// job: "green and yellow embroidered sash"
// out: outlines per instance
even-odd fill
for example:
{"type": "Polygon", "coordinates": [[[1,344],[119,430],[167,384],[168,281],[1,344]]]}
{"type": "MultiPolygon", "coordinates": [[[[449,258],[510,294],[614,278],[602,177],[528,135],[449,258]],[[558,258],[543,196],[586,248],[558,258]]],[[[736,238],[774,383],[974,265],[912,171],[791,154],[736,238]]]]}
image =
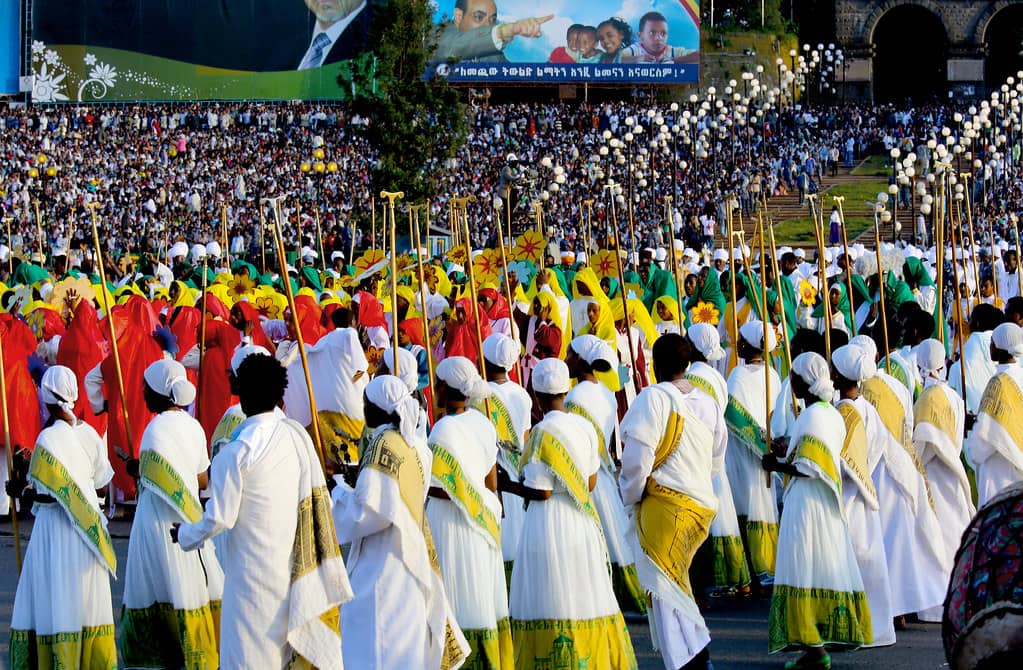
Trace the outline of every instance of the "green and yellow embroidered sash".
{"type": "Polygon", "coordinates": [[[866,491],[876,500],[877,495],[869,468],[868,452],[865,428],[863,420],[859,412],[851,402],[840,402],[836,408],[842,416],[846,427],[846,436],[843,444],[841,456],[843,461],[855,477],[859,486],[866,491]]]}
{"type": "Polygon", "coordinates": [[[472,485],[458,461],[446,448],[439,444],[431,443],[430,448],[433,453],[432,468],[432,475],[440,484],[450,499],[467,517],[471,524],[481,531],[494,547],[500,547],[501,538],[499,521],[496,516],[486,505],[480,492],[472,485]]]}
{"type": "Polygon", "coordinates": [[[803,434],[799,438],[788,459],[791,464],[799,460],[805,461],[816,467],[824,477],[825,481],[834,492],[840,505],[842,488],[841,481],[841,475],[827,446],[820,438],[809,434],[803,434]]]}
{"type": "Polygon", "coordinates": [[[912,437],[909,433],[905,420],[905,411],[902,402],[884,379],[879,376],[861,382],[861,392],[864,398],[874,406],[887,430],[899,443],[909,455],[915,468],[923,478],[930,505],[934,506],[924,468],[912,443],[912,437]]]}
{"type": "Polygon", "coordinates": [[[956,435],[956,417],[955,410],[947,395],[940,386],[935,385],[926,389],[920,397],[914,408],[914,418],[917,424],[928,423],[932,425],[942,433],[954,444],[958,444],[958,439],[956,435]]]}
{"type": "Polygon", "coordinates": [[[1007,374],[995,374],[989,382],[982,397],[979,407],[979,412],[989,416],[1004,429],[1018,449],[1023,450],[1023,423],[1020,419],[1019,413],[1023,403],[1023,393],[1015,382],[1007,374]]]}
{"type": "Polygon", "coordinates": [[[584,418],[595,430],[598,440],[598,452],[604,466],[608,471],[612,471],[612,466],[606,445],[606,439],[602,429],[586,409],[576,402],[565,401],[565,410],[570,413],[584,418]]]}
{"type": "Polygon", "coordinates": [[[502,399],[495,393],[486,398],[473,401],[471,407],[485,415],[494,426],[498,436],[498,444],[505,452],[512,466],[518,469],[519,465],[519,457],[522,450],[522,445],[511,417],[510,413],[502,399]]]}
{"type": "Polygon", "coordinates": [[[223,445],[231,441],[235,431],[241,423],[245,421],[246,417],[241,411],[234,411],[233,407],[227,410],[218,423],[210,440],[210,457],[213,458],[218,454],[223,445]]]}
{"type": "Polygon", "coordinates": [[[546,465],[566,488],[570,496],[584,512],[588,515],[600,526],[600,519],[591,498],[588,479],[577,468],[567,449],[557,437],[541,427],[533,427],[523,455],[523,462],[539,461],[546,465]]]}
{"type": "Polygon", "coordinates": [[[202,508],[198,499],[188,490],[182,477],[167,460],[153,450],[142,451],[140,462],[140,476],[145,485],[152,488],[155,494],[176,510],[184,521],[188,523],[195,523],[202,517],[202,508]]]}
{"type": "Polygon", "coordinates": [[[762,428],[756,419],[734,397],[730,396],[725,410],[724,417],[728,429],[737,440],[753,451],[756,455],[761,456],[766,453],[765,439],[762,428]]]}
{"type": "Polygon", "coordinates": [[[91,503],[62,463],[44,447],[37,444],[31,460],[29,476],[49,491],[70,517],[77,533],[112,574],[116,574],[116,557],[109,534],[99,511],[91,503]]]}
{"type": "Polygon", "coordinates": [[[705,378],[695,374],[688,374],[683,377],[695,387],[701,390],[717,402],[718,401],[717,394],[712,384],[705,378]]]}
{"type": "Polygon", "coordinates": [[[916,383],[907,369],[899,360],[891,357],[886,357],[881,359],[878,365],[879,369],[886,370],[890,362],[891,375],[912,393],[914,399],[918,398],[922,390],[922,386],[916,383]]]}

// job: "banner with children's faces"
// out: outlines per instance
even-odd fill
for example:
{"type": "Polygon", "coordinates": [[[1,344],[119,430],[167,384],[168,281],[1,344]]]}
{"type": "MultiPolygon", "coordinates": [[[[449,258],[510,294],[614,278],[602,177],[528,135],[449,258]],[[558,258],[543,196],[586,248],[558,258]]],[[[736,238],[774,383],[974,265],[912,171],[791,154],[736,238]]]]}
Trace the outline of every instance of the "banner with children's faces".
{"type": "Polygon", "coordinates": [[[696,83],[699,75],[699,0],[436,0],[434,19],[438,26],[437,45],[429,75],[449,78],[453,82],[478,83],[501,82],[669,84],[696,83]]]}

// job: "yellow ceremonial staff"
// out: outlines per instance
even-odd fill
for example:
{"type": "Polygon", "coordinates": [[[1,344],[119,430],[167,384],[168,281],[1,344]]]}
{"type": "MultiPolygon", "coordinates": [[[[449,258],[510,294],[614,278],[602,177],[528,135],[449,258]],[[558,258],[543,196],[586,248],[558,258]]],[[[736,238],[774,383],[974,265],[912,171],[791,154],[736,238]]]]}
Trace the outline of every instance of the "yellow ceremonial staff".
{"type": "Polygon", "coordinates": [[[129,456],[134,456],[135,454],[132,442],[132,435],[124,385],[121,361],[112,312],[113,305],[109,303],[106,278],[99,236],[96,210],[100,205],[99,201],[84,204],[90,210],[94,245],[96,257],[96,263],[100,277],[103,306],[107,319],[111,349],[115,366],[118,390],[121,400],[122,417],[124,422],[129,456]]]}
{"type": "Polygon", "coordinates": [[[66,268],[69,270],[71,266],[71,245],[76,221],[75,210],[71,209],[68,222],[67,247],[67,259],[66,268]]]}
{"type": "Polygon", "coordinates": [[[666,221],[668,229],[669,251],[670,257],[669,262],[676,290],[677,310],[677,321],[681,333],[683,327],[683,305],[682,296],[684,292],[679,280],[679,267],[678,260],[675,248],[675,240],[674,233],[672,229],[671,210],[672,196],[665,196],[665,207],[666,221]]]}
{"type": "Polygon", "coordinates": [[[843,205],[846,196],[832,196],[832,201],[837,205],[839,214],[843,248],[843,253],[846,260],[846,281],[850,308],[851,324],[849,324],[850,330],[853,336],[857,335],[855,311],[853,295],[852,269],[852,260],[849,254],[847,232],[843,205]]]}
{"type": "MultiPolygon", "coordinates": [[[[964,406],[966,402],[966,361],[963,354],[964,348],[964,318],[961,291],[958,273],[958,267],[956,237],[956,226],[957,222],[954,217],[954,210],[949,207],[950,238],[952,249],[953,263],[954,295],[956,302],[957,336],[957,342],[959,353],[961,379],[962,379],[961,389],[964,406]]],[[[961,230],[960,232],[960,242],[961,244],[961,230]]],[[[961,225],[961,220],[957,223],[961,225]]]]}
{"type": "MultiPolygon", "coordinates": [[[[977,261],[977,251],[973,221],[972,214],[972,209],[970,197],[969,180],[971,176],[968,172],[960,173],[960,178],[965,182],[964,187],[964,193],[965,207],[967,214],[968,227],[971,246],[971,262],[973,267],[979,302],[980,279],[980,273],[979,264],[977,261]]],[[[962,219],[960,211],[960,224],[962,219]]]]}
{"type": "MultiPolygon", "coordinates": [[[[517,329],[513,312],[514,308],[513,295],[510,286],[508,264],[503,232],[498,216],[497,226],[498,232],[497,236],[503,272],[505,293],[509,311],[509,318],[511,331],[514,335],[517,329]]],[[[521,367],[521,355],[516,357],[515,366],[516,371],[519,382],[521,383],[523,379],[521,367]]],[[[511,214],[509,205],[507,220],[509,238],[511,234],[511,214]]]]}
{"type": "Polygon", "coordinates": [[[196,415],[196,420],[201,423],[202,417],[202,405],[200,401],[201,389],[203,389],[203,379],[205,359],[207,324],[207,311],[206,306],[208,282],[207,262],[207,258],[205,255],[202,260],[202,282],[200,323],[199,348],[198,386],[195,403],[196,415]]]}
{"type": "Polygon", "coordinates": [[[879,316],[881,323],[884,347],[885,347],[885,357],[886,371],[890,376],[891,372],[890,348],[888,335],[885,299],[886,278],[882,263],[880,231],[880,224],[877,210],[875,208],[874,217],[875,223],[874,227],[875,237],[875,252],[877,264],[877,272],[879,287],[879,316]]]}
{"type": "MultiPolygon", "coordinates": [[[[376,219],[375,196],[371,196],[371,225],[370,248],[371,250],[375,251],[376,235],[376,219]]],[[[354,263],[354,258],[350,259],[350,261],[354,263]]]]}
{"type": "MultiPolygon", "coordinates": [[[[762,344],[764,367],[765,389],[765,449],[770,451],[771,445],[771,404],[772,394],[770,380],[771,362],[769,344],[768,329],[774,327],[768,313],[766,266],[764,235],[764,227],[762,214],[758,209],[758,227],[760,231],[760,256],[763,339],[762,344]]],[[[767,488],[771,487],[772,474],[765,472],[767,488]]]]}
{"type": "Polygon", "coordinates": [[[222,204],[221,228],[222,238],[222,258],[227,258],[229,249],[228,232],[228,227],[227,206],[222,204]]]}
{"type": "MultiPolygon", "coordinates": [[[[5,375],[5,364],[3,344],[3,337],[0,335],[0,402],[2,402],[4,441],[6,446],[6,463],[9,482],[14,479],[13,468],[13,452],[14,446],[12,442],[8,409],[8,396],[5,375]]],[[[17,571],[20,576],[22,565],[22,556],[17,511],[12,500],[11,507],[11,519],[15,550],[17,571]]]]}
{"type": "MultiPolygon", "coordinates": [[[[781,287],[781,281],[789,281],[780,275],[777,257],[773,226],[769,218],[767,229],[770,233],[770,244],[772,265],[781,304],[780,317],[783,334],[782,341],[786,359],[791,370],[792,360],[790,346],[787,334],[787,320],[784,301],[784,294],[781,287]]],[[[793,414],[798,416],[798,403],[793,389],[791,395],[793,406],[793,414]]]]}
{"type": "Polygon", "coordinates": [[[260,204],[259,209],[260,231],[260,245],[261,263],[262,267],[261,271],[264,275],[267,272],[265,250],[265,228],[264,211],[262,205],[260,204]]]}
{"type": "Polygon", "coordinates": [[[637,367],[637,359],[632,338],[630,313],[626,286],[617,226],[617,218],[614,204],[615,196],[615,184],[608,184],[603,188],[610,191],[611,227],[613,243],[620,285],[620,289],[623,306],[623,314],[626,330],[626,339],[628,343],[630,362],[634,388],[638,394],[641,390],[639,386],[639,377],[637,367]]]}
{"type": "MultiPolygon", "coordinates": [[[[419,280],[422,308],[421,312],[424,346],[427,355],[429,396],[428,400],[431,409],[430,416],[435,416],[434,411],[435,396],[434,391],[434,362],[430,337],[428,311],[428,289],[425,279],[425,270],[422,258],[420,233],[418,216],[410,233],[415,239],[418,276],[419,280]]],[[[426,232],[429,234],[429,227],[426,232]]]]}
{"type": "Polygon", "coordinates": [[[731,305],[731,348],[728,365],[728,372],[738,363],[737,347],[738,339],[738,320],[737,291],[735,273],[733,234],[733,222],[732,213],[729,207],[726,211],[726,218],[728,253],[728,265],[731,305]]]}
{"type": "Polygon", "coordinates": [[[315,220],[317,240],[318,240],[319,252],[321,263],[321,268],[325,273],[326,269],[326,258],[324,252],[319,209],[315,210],[315,220]]]}
{"type": "Polygon", "coordinates": [[[825,347],[828,361],[830,360],[832,349],[831,342],[832,314],[830,300],[830,290],[827,282],[825,253],[823,231],[823,218],[818,216],[818,210],[816,206],[817,194],[808,194],[807,199],[810,203],[811,213],[814,227],[815,239],[817,246],[819,282],[821,293],[823,310],[825,319],[824,324],[825,347]]]}
{"type": "Polygon", "coordinates": [[[1015,244],[1017,256],[1017,278],[1019,295],[1023,296],[1023,269],[1019,266],[1020,258],[1020,250],[1021,248],[1019,236],[1018,220],[1016,215],[1011,215],[1010,219],[1012,221],[1015,239],[1015,244]]]}
{"type": "Polygon", "coordinates": [[[540,236],[545,241],[545,245],[541,252],[539,267],[542,272],[545,268],[545,259],[547,250],[546,239],[543,228],[543,223],[542,204],[538,201],[535,206],[536,229],[540,236]]]}
{"type": "Polygon", "coordinates": [[[397,269],[396,225],[394,205],[395,200],[404,198],[404,192],[397,192],[381,191],[380,195],[388,201],[390,217],[389,224],[391,291],[392,336],[393,358],[394,365],[392,371],[394,376],[399,377],[399,365],[398,356],[399,342],[398,338],[397,269]]]}
{"type": "Polygon", "coordinates": [[[280,269],[280,278],[285,289],[285,293],[291,315],[291,320],[295,331],[296,345],[298,347],[308,393],[310,410],[312,419],[311,424],[313,441],[322,470],[326,474],[326,461],[319,426],[319,419],[314,390],[311,381],[308,359],[295,304],[294,294],[287,271],[287,264],[285,258],[285,247],[282,234],[282,222],[280,210],[280,201],[283,196],[266,199],[272,204],[275,223],[270,225],[280,269]]]}
{"type": "MultiPolygon", "coordinates": [[[[461,216],[462,230],[465,234],[468,260],[466,267],[468,279],[468,283],[474,316],[474,321],[478,347],[478,366],[481,377],[485,378],[485,363],[483,353],[483,343],[480,313],[476,283],[472,257],[471,241],[467,209],[463,203],[461,210],[461,216]]],[[[471,195],[467,200],[475,200],[471,195]]]]}
{"type": "MultiPolygon", "coordinates": [[[[300,202],[296,202],[296,228],[297,232],[296,249],[296,267],[300,269],[304,266],[304,261],[302,251],[302,220],[301,215],[302,211],[300,202]]],[[[282,240],[283,242],[283,231],[281,231],[282,240]]]]}

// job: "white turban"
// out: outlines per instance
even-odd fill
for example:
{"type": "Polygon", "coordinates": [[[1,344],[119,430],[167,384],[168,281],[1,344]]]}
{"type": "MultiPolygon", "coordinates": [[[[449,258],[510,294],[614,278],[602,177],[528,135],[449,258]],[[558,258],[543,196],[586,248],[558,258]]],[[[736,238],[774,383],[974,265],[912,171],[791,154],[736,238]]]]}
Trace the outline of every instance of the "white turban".
{"type": "Polygon", "coordinates": [[[861,347],[851,343],[835,350],[832,354],[832,361],[839,373],[844,377],[852,381],[859,382],[872,378],[877,374],[877,366],[872,356],[861,347]]]}
{"type": "Polygon", "coordinates": [[[728,252],[723,249],[716,249],[713,255],[713,260],[717,261],[718,260],[728,261],[728,252]]]}
{"type": "Polygon", "coordinates": [[[196,388],[188,381],[184,365],[174,360],[165,358],[156,361],[149,365],[144,372],[144,378],[146,383],[155,393],[168,398],[177,406],[184,407],[192,403],[196,396],[196,388]]]}
{"type": "Polygon", "coordinates": [[[201,244],[196,244],[192,246],[191,253],[193,262],[197,262],[201,260],[206,257],[206,247],[201,244]]]}
{"type": "Polygon", "coordinates": [[[915,354],[917,366],[924,378],[932,377],[938,379],[944,379],[945,357],[945,349],[943,344],[939,341],[932,338],[920,343],[915,349],[915,354]]]}
{"type": "Polygon", "coordinates": [[[387,413],[396,415],[398,419],[397,429],[405,440],[410,443],[416,436],[416,432],[420,411],[419,405],[411,395],[406,384],[398,378],[392,375],[379,375],[370,381],[366,387],[365,392],[368,401],[387,413]]]}
{"type": "Polygon", "coordinates": [[[878,351],[876,342],[870,337],[866,335],[858,335],[850,339],[849,344],[856,346],[863,350],[866,354],[871,362],[876,364],[878,351]]]}
{"type": "Polygon", "coordinates": [[[607,343],[600,338],[591,334],[585,334],[577,337],[571,341],[570,345],[571,349],[590,365],[599,360],[605,361],[612,369],[616,367],[618,363],[617,356],[607,343]]]}
{"type": "Polygon", "coordinates": [[[720,345],[720,337],[717,328],[707,323],[696,323],[688,329],[687,334],[696,349],[701,352],[705,359],[710,362],[716,361],[722,359],[726,353],[720,345]]]}
{"type": "MultiPolygon", "coordinates": [[[[757,320],[746,322],[740,329],[740,335],[752,346],[757,349],[762,349],[765,333],[764,322],[757,320]]],[[[773,351],[777,346],[777,337],[773,327],[766,328],[767,340],[767,347],[768,351],[773,351]]]]}
{"type": "Polygon", "coordinates": [[[570,387],[570,377],[568,367],[562,360],[555,358],[545,358],[538,363],[531,373],[531,381],[536,392],[551,395],[557,395],[566,394],[570,387]]]}
{"type": "Polygon", "coordinates": [[[519,357],[521,349],[517,342],[503,333],[493,333],[483,341],[483,354],[486,361],[507,371],[512,369],[519,357]]]}
{"type": "Polygon", "coordinates": [[[171,259],[178,257],[187,257],[189,249],[187,243],[183,242],[177,242],[172,245],[169,254],[171,259]]]}
{"type": "Polygon", "coordinates": [[[41,397],[44,404],[58,406],[69,413],[74,413],[74,408],[78,395],[78,384],[74,371],[64,366],[56,365],[48,368],[44,373],[41,380],[41,397]]]}
{"type": "Polygon", "coordinates": [[[378,349],[386,349],[392,344],[386,328],[382,326],[370,326],[365,329],[371,346],[378,349]]]}
{"type": "Polygon", "coordinates": [[[1019,359],[1023,357],[1023,329],[1011,322],[1006,322],[995,328],[992,335],[992,342],[996,348],[1005,351],[1015,358],[1019,359]]]}
{"type": "Polygon", "coordinates": [[[247,344],[245,345],[239,345],[235,350],[230,362],[231,370],[236,376],[242,362],[250,355],[260,354],[269,356],[272,355],[267,349],[258,345],[247,344]]]}
{"type": "Polygon", "coordinates": [[[435,376],[451,388],[459,392],[469,400],[473,400],[486,397],[492,394],[491,388],[480,376],[476,367],[469,359],[459,356],[445,358],[436,368],[435,376]]]}
{"type": "MultiPolygon", "coordinates": [[[[407,349],[398,348],[398,366],[399,378],[406,386],[410,393],[417,390],[419,381],[418,368],[418,362],[415,356],[407,349]]],[[[394,347],[386,349],[383,353],[383,360],[391,375],[393,375],[394,369],[393,361],[394,357],[394,347]]]]}
{"type": "Polygon", "coordinates": [[[219,258],[222,253],[222,249],[220,244],[216,241],[212,241],[207,243],[205,249],[208,256],[219,258]]]}
{"type": "Polygon", "coordinates": [[[815,352],[807,352],[800,355],[793,361],[792,370],[805,382],[809,385],[810,394],[826,402],[830,402],[834,393],[834,386],[830,376],[830,367],[824,358],[815,352]]]}

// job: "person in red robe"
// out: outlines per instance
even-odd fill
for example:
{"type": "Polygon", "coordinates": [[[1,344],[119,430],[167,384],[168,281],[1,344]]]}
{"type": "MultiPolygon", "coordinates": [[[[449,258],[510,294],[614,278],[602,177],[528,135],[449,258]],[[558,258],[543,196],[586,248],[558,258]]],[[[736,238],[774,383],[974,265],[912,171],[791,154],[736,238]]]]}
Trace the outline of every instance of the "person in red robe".
{"type": "Polygon", "coordinates": [[[107,431],[107,418],[106,414],[96,415],[89,402],[85,387],[85,379],[87,374],[103,361],[109,349],[99,325],[98,313],[92,303],[82,299],[74,308],[74,312],[65,334],[61,339],[56,356],[56,364],[67,367],[73,371],[78,381],[79,396],[75,406],[75,416],[89,424],[100,436],[107,431]]]}
{"type": "MultiPolygon", "coordinates": [[[[10,419],[9,426],[15,454],[22,452],[27,455],[33,451],[36,438],[41,430],[41,416],[37,390],[30,373],[28,359],[35,351],[37,344],[30,328],[22,321],[4,312],[0,317],[0,340],[2,340],[4,364],[3,372],[6,386],[7,404],[10,419]]],[[[0,403],[0,421],[3,417],[3,407],[0,403]]]]}
{"type": "Polygon", "coordinates": [[[207,315],[204,351],[200,369],[197,403],[197,419],[203,427],[209,445],[217,425],[227,409],[238,402],[237,396],[232,395],[229,376],[230,372],[230,362],[235,350],[241,342],[241,332],[229,322],[207,315]]]}
{"type": "Polygon", "coordinates": [[[273,354],[276,347],[265,333],[262,327],[258,310],[248,302],[241,301],[234,304],[231,310],[230,321],[235,328],[251,337],[252,344],[263,347],[273,354]]]}
{"type": "Polygon", "coordinates": [[[478,366],[479,360],[479,350],[480,342],[488,337],[491,333],[490,321],[485,312],[476,305],[468,298],[464,298],[456,302],[446,329],[445,350],[446,357],[463,356],[478,366]],[[479,319],[480,333],[477,333],[476,319],[479,319]]]}

